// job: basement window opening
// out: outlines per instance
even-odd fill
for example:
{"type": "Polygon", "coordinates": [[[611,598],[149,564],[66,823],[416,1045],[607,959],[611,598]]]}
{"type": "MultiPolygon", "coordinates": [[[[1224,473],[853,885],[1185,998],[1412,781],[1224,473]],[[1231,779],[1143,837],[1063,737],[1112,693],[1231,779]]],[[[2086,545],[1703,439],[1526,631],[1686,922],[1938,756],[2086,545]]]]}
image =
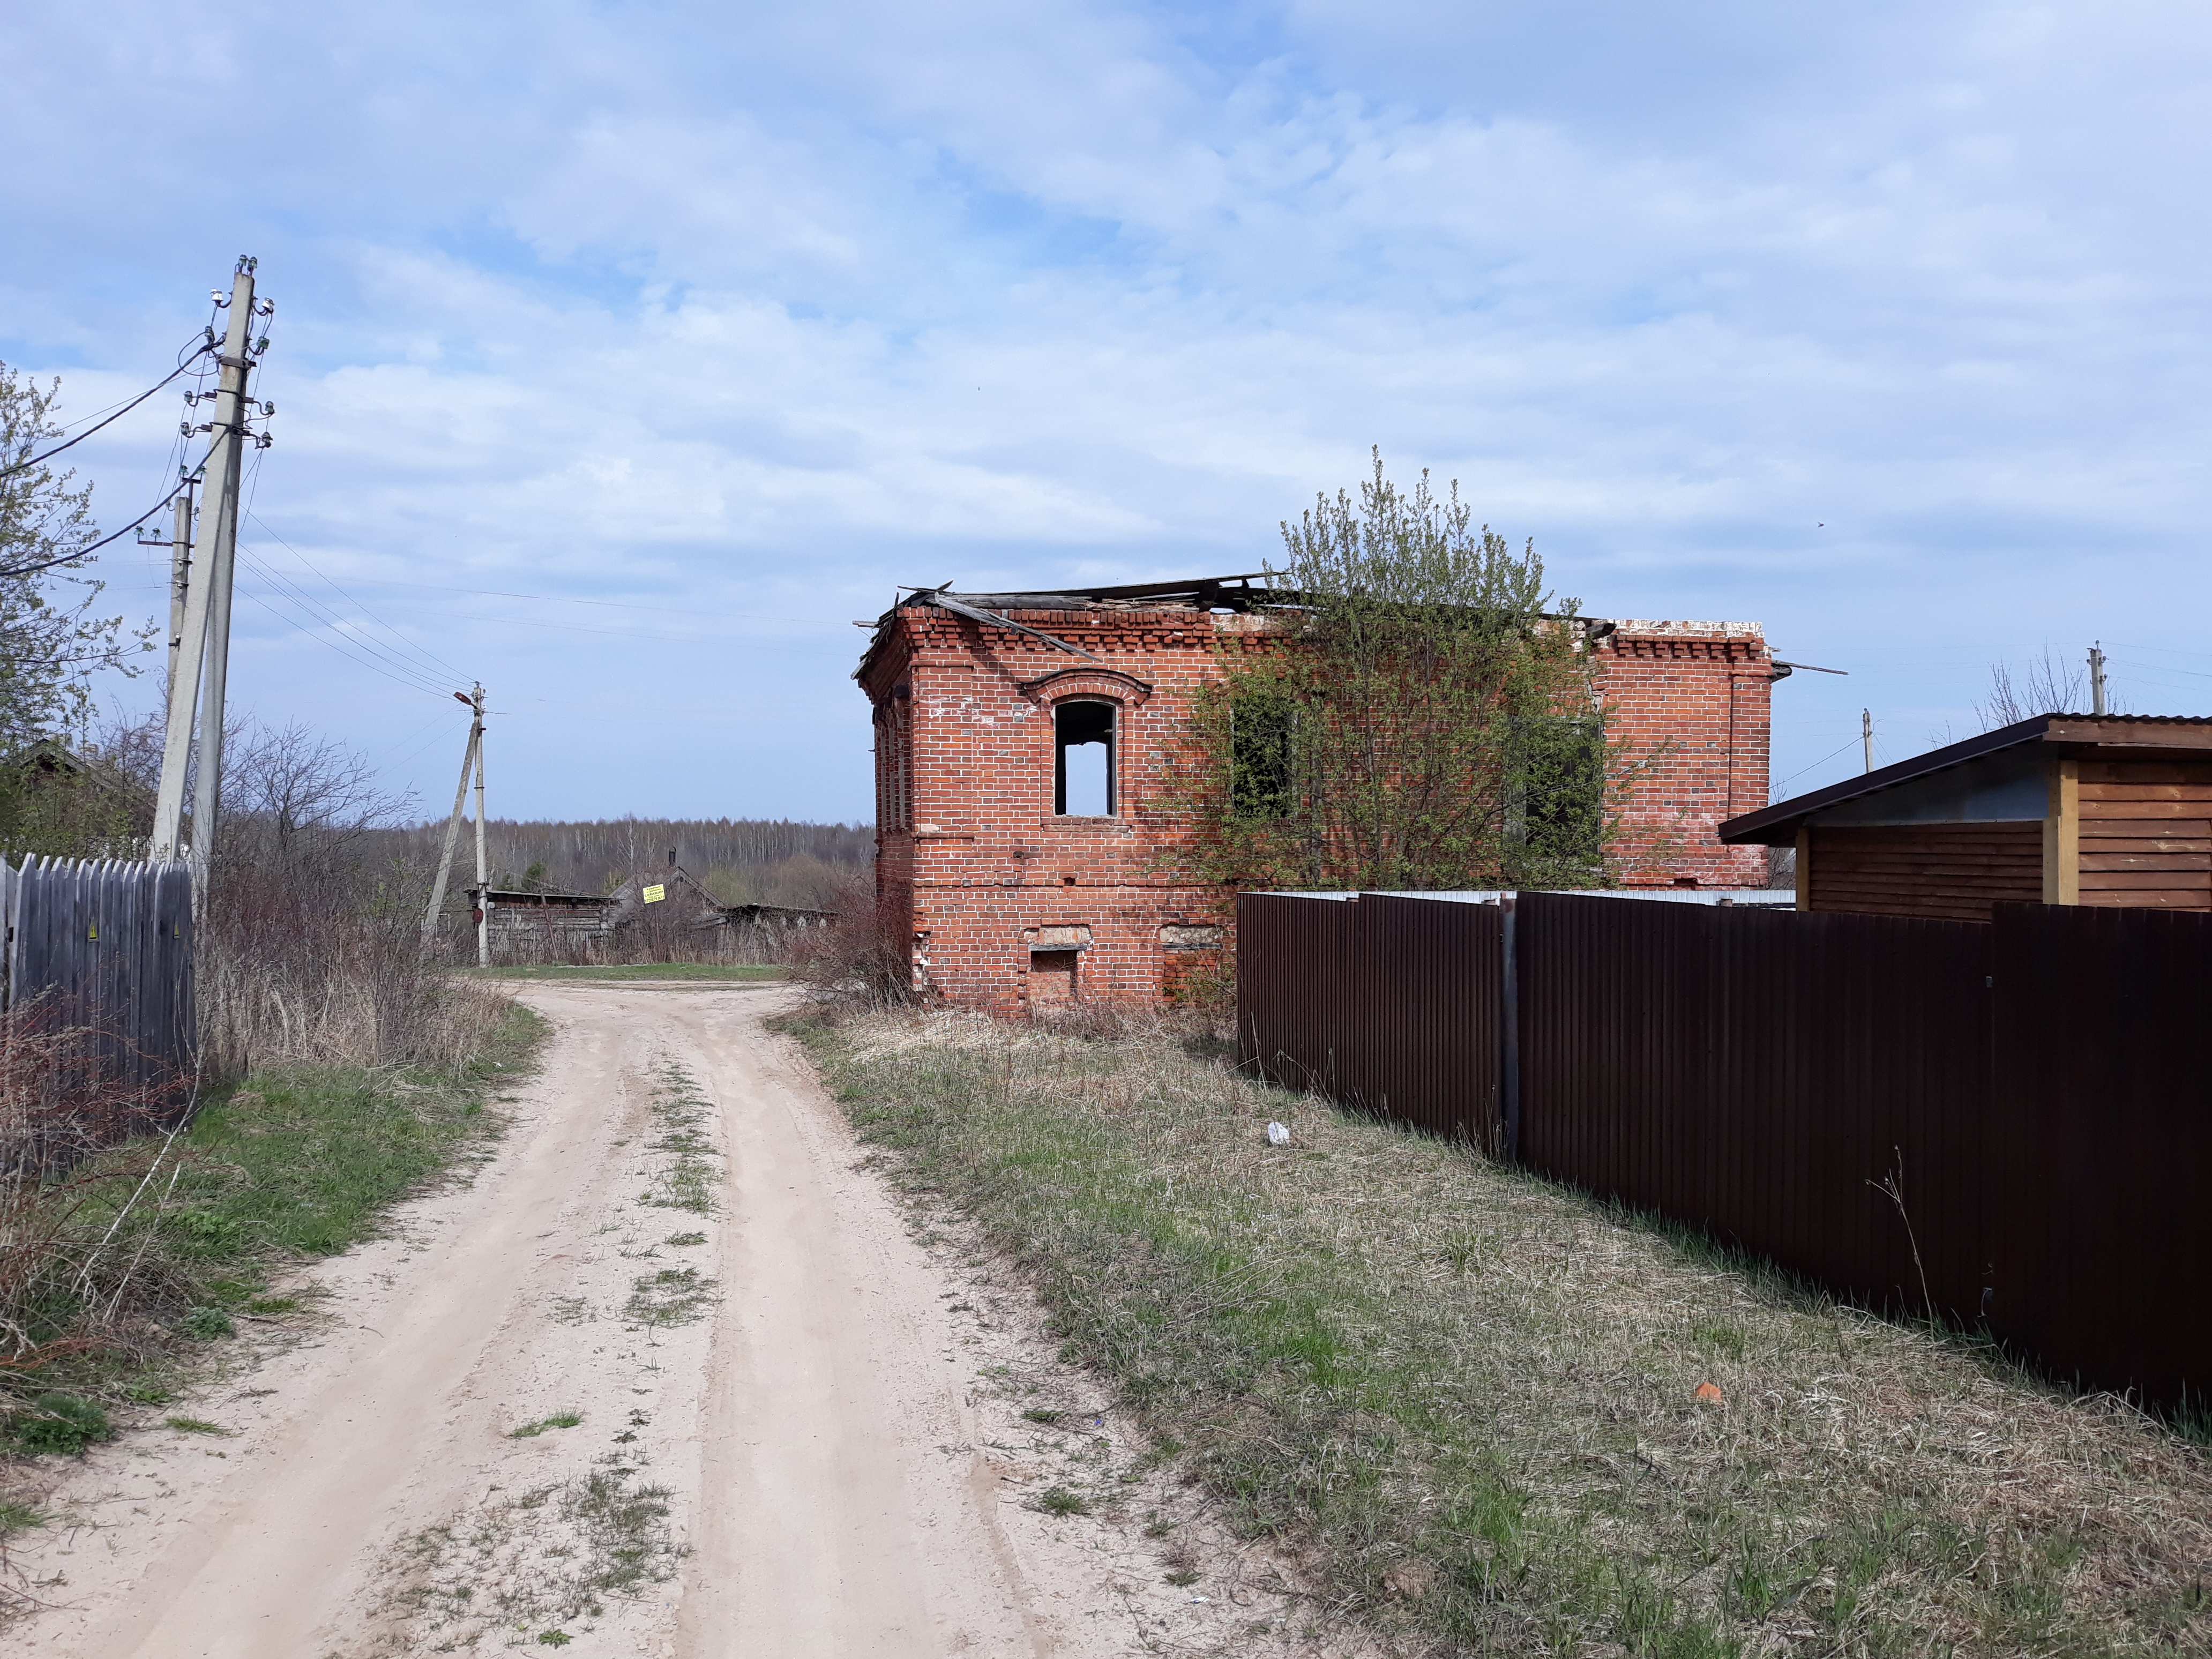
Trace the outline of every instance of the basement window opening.
{"type": "Polygon", "coordinates": [[[1060,703],[1054,709],[1055,748],[1055,814],[1060,816],[1109,817],[1115,812],[1115,707],[1105,702],[1077,700],[1060,703]]]}

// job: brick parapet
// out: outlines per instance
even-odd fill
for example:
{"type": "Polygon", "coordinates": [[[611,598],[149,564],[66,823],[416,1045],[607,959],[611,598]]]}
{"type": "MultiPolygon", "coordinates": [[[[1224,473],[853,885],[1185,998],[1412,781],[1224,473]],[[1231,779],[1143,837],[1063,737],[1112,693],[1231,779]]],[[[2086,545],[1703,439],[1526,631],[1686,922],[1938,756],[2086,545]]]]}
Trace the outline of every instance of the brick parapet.
{"type": "Polygon", "coordinates": [[[1611,708],[1613,737],[1625,741],[1632,766],[1614,853],[1623,885],[1741,888],[1766,885],[1764,848],[1723,847],[1714,832],[1720,821],[1767,803],[1771,684],[1776,670],[1761,631],[1753,623],[1620,622],[1595,646],[1601,694],[1611,708]]]}

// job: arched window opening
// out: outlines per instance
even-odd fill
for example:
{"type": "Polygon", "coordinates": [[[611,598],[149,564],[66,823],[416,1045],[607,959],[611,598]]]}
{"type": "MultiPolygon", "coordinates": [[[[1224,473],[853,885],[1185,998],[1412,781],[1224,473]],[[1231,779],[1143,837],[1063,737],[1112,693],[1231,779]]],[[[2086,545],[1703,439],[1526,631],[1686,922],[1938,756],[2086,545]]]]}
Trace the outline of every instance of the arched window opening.
{"type": "Polygon", "coordinates": [[[1116,789],[1115,765],[1116,710],[1113,704],[1097,701],[1070,700],[1054,707],[1055,767],[1055,813],[1061,816],[1109,816],[1115,814],[1116,789]]]}

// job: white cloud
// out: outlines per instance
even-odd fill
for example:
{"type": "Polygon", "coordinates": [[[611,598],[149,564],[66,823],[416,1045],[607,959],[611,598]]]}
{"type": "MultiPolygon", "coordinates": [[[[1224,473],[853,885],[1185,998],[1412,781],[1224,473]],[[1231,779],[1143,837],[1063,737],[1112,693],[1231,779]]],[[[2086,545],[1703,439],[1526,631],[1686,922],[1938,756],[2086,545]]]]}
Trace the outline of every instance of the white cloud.
{"type": "MultiPolygon", "coordinates": [[[[1502,530],[1537,535],[1562,583],[1601,612],[1759,616],[1802,656],[1858,664],[1850,682],[1784,688],[1784,755],[1831,747],[1811,727],[1867,703],[1965,711],[1982,660],[2201,601],[2208,359],[2196,184],[2212,126],[2212,25],[2181,6],[1882,8],[1817,15],[1748,3],[1287,8],[1176,14],[1103,4],[838,5],[731,16],[717,7],[391,7],[371,17],[268,3],[170,48],[165,12],[113,3],[0,22],[0,45],[39,92],[0,116],[23,179],[0,278],[10,360],[72,369],[71,397],[106,398],[199,324],[192,300],[250,246],[281,309],[266,388],[282,410],[258,487],[259,516],[441,656],[624,733],[580,770],[558,726],[508,772],[536,811],[864,811],[866,722],[844,677],[865,616],[901,580],[994,583],[1253,567],[1279,518],[1358,472],[1366,447],[1458,477],[1502,530]],[[441,586],[675,605],[685,616],[437,597],[441,586]]],[[[351,666],[272,628],[242,647],[238,679],[380,741],[398,722],[351,666]]],[[[161,420],[99,449],[106,506],[158,471],[161,420]]]]}

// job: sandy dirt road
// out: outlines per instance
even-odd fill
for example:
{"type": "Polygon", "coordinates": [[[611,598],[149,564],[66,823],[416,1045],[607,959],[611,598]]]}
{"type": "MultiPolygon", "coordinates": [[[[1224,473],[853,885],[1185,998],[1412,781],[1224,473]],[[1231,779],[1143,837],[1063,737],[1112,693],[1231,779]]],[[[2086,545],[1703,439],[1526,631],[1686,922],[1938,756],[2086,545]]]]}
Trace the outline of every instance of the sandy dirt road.
{"type": "Polygon", "coordinates": [[[55,1519],[11,1564],[45,1610],[0,1635],[6,1649],[87,1659],[327,1659],[573,1645],[578,1656],[1018,1656],[1250,1651],[1290,1636],[1298,1609],[1267,1571],[1212,1534],[1194,1584],[1205,1519],[1171,1481],[1115,1471],[1128,1430],[1052,1360],[1035,1310],[1001,1274],[922,1243],[793,1047],[761,1024],[790,994],[777,988],[568,985],[523,993],[556,1027],[541,1070],[507,1101],[508,1134],[471,1180],[408,1205],[391,1236],[314,1272],[327,1315],[313,1331],[175,1407],[222,1426],[222,1437],[147,1427],[94,1455],[49,1501],[55,1519]],[[1037,1496],[1117,1482],[1098,1515],[1054,1516],[1037,1496]],[[1079,1431],[1039,1428],[1023,1410],[1048,1398],[1079,1431]]]}

